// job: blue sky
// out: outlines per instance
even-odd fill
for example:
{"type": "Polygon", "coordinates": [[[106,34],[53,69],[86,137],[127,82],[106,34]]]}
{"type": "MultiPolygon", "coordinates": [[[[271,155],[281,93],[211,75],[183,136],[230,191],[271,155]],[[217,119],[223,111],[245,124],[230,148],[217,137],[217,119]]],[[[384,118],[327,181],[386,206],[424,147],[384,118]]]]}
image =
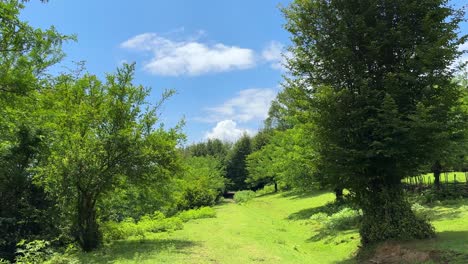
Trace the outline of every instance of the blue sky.
{"type": "MultiPolygon", "coordinates": [[[[155,1],[149,0],[128,1],[102,0],[83,0],[77,1],[51,0],[46,5],[36,1],[30,1],[21,16],[32,25],[44,28],[54,25],[60,33],[77,35],[78,42],[65,44],[64,49],[67,55],[61,66],[71,66],[73,61],[86,61],[88,71],[102,76],[108,72],[112,72],[123,62],[137,62],[136,83],[152,88],[151,100],[155,101],[165,88],[177,89],[177,94],[165,104],[161,117],[166,126],[173,126],[184,117],[186,121],[184,131],[188,138],[188,143],[201,141],[211,136],[232,141],[244,132],[253,133],[260,127],[267,113],[269,104],[279,90],[283,70],[281,66],[281,52],[289,42],[289,35],[282,27],[285,21],[277,6],[288,4],[289,0],[270,0],[266,1],[244,0],[227,1],[215,0],[190,1],[186,0],[155,1]]],[[[466,0],[455,0],[455,5],[460,5],[466,0]]],[[[466,22],[461,29],[468,34],[466,22]]]]}

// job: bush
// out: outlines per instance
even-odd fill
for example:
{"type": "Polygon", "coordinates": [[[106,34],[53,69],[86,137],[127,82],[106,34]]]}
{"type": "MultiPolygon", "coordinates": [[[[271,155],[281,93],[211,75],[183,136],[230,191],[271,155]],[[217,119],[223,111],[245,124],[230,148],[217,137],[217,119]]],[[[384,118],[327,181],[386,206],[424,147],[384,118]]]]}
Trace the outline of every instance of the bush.
{"type": "Polygon", "coordinates": [[[214,190],[208,189],[204,189],[200,187],[194,186],[196,187],[191,187],[186,189],[183,195],[183,200],[179,204],[179,209],[185,210],[214,205],[219,197],[219,193],[214,190]]]}
{"type": "Polygon", "coordinates": [[[275,193],[275,189],[274,185],[267,185],[265,186],[261,189],[260,189],[255,192],[257,197],[258,196],[274,193],[275,193]]]}
{"type": "Polygon", "coordinates": [[[208,218],[212,218],[216,217],[216,212],[213,208],[209,207],[201,207],[203,208],[188,210],[189,211],[184,211],[178,214],[178,218],[179,218],[184,222],[194,219],[208,218]]]}
{"type": "Polygon", "coordinates": [[[321,224],[325,229],[329,231],[344,230],[348,230],[353,228],[357,228],[360,222],[361,218],[361,212],[350,208],[347,207],[335,213],[330,215],[324,212],[320,212],[312,215],[309,220],[315,221],[321,224]]]}
{"type": "Polygon", "coordinates": [[[144,216],[137,222],[132,218],[128,218],[121,222],[117,222],[113,221],[106,222],[101,225],[101,229],[104,235],[104,239],[107,241],[117,240],[121,239],[125,239],[131,236],[140,236],[144,237],[147,232],[153,233],[164,232],[179,230],[183,228],[183,223],[181,219],[177,217],[166,218],[161,212],[157,212],[152,215],[148,215],[144,216]]]}
{"type": "Polygon", "coordinates": [[[43,240],[34,240],[30,242],[26,242],[24,239],[17,244],[18,247],[16,251],[17,255],[16,259],[16,263],[21,264],[26,264],[41,263],[45,262],[49,258],[50,258],[53,253],[49,246],[50,246],[50,242],[43,240]]]}
{"type": "Polygon", "coordinates": [[[245,190],[247,191],[240,191],[236,192],[234,196],[234,200],[235,202],[240,204],[245,203],[249,201],[255,197],[256,197],[256,193],[250,190],[245,190]]]}

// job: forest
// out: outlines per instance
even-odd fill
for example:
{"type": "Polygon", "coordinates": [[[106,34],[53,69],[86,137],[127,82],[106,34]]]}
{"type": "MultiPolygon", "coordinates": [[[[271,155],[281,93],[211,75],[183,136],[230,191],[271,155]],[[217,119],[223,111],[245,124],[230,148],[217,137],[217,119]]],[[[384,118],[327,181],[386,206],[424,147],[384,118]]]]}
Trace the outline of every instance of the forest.
{"type": "Polygon", "coordinates": [[[0,0],[0,263],[468,263],[468,63],[459,61],[467,52],[468,35],[460,33],[460,25],[468,21],[463,8],[459,9],[444,0],[295,0],[280,8],[291,42],[286,53],[281,88],[270,105],[267,117],[258,131],[244,134],[233,142],[215,138],[188,143],[184,118],[172,127],[165,124],[164,107],[178,95],[175,89],[158,90],[158,100],[150,100],[151,88],[138,84],[138,63],[124,63],[104,76],[91,73],[83,61],[60,72],[51,69],[61,65],[65,55],[63,46],[69,42],[80,46],[79,36],[62,34],[54,26],[46,29],[33,27],[19,16],[29,1],[0,0]]]}

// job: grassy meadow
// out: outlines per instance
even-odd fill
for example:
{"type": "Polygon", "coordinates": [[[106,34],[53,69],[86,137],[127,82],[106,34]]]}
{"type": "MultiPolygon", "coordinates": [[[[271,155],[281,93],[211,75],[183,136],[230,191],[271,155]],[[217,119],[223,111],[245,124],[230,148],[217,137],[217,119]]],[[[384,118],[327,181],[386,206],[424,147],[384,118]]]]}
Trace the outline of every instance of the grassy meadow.
{"type": "MultiPolygon", "coordinates": [[[[228,200],[215,207],[217,216],[213,218],[193,220],[185,223],[183,230],[161,233],[148,233],[143,237],[134,237],[124,240],[115,241],[92,253],[76,253],[80,263],[359,263],[364,260],[357,260],[355,256],[359,246],[359,234],[355,227],[328,232],[324,232],[324,227],[319,222],[310,220],[311,216],[316,213],[328,203],[334,200],[334,194],[324,192],[306,196],[290,192],[263,195],[243,204],[237,204],[228,200]]],[[[397,248],[417,252],[413,255],[423,263],[444,263],[448,260],[452,263],[466,263],[468,251],[468,199],[435,203],[429,206],[416,206],[414,210],[422,216],[431,219],[437,233],[437,239],[399,243],[397,248]],[[431,258],[420,258],[421,253],[431,258]]],[[[369,256],[368,259],[379,261],[378,257],[369,256]]],[[[397,252],[392,248],[391,252],[397,252]]]]}

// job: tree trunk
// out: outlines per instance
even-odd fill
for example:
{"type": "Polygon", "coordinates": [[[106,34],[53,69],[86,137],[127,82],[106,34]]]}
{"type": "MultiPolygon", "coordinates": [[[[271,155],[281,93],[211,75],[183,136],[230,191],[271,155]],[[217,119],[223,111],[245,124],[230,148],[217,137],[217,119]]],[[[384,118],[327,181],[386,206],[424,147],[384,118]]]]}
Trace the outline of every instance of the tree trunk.
{"type": "Polygon", "coordinates": [[[276,181],[274,181],[274,192],[276,193],[278,190],[278,186],[276,181]]]}
{"type": "Polygon", "coordinates": [[[439,190],[440,186],[440,175],[442,171],[442,167],[439,161],[436,161],[432,167],[432,169],[434,177],[434,184],[439,190]]]}
{"type": "Polygon", "coordinates": [[[342,201],[343,199],[343,189],[341,188],[336,188],[334,189],[336,198],[337,201],[342,201]]]}
{"type": "Polygon", "coordinates": [[[92,195],[84,193],[80,193],[78,201],[78,205],[77,228],[76,232],[78,242],[82,249],[86,252],[92,251],[98,247],[101,241],[101,236],[98,227],[96,216],[95,203],[95,199],[92,198],[92,195]]]}
{"type": "Polygon", "coordinates": [[[433,237],[435,234],[433,227],[423,219],[417,218],[411,209],[410,204],[404,198],[403,190],[397,185],[381,186],[378,188],[372,188],[363,193],[366,197],[361,197],[360,206],[363,211],[363,215],[360,230],[361,240],[362,244],[370,244],[388,240],[400,240],[423,239],[433,237]]]}

